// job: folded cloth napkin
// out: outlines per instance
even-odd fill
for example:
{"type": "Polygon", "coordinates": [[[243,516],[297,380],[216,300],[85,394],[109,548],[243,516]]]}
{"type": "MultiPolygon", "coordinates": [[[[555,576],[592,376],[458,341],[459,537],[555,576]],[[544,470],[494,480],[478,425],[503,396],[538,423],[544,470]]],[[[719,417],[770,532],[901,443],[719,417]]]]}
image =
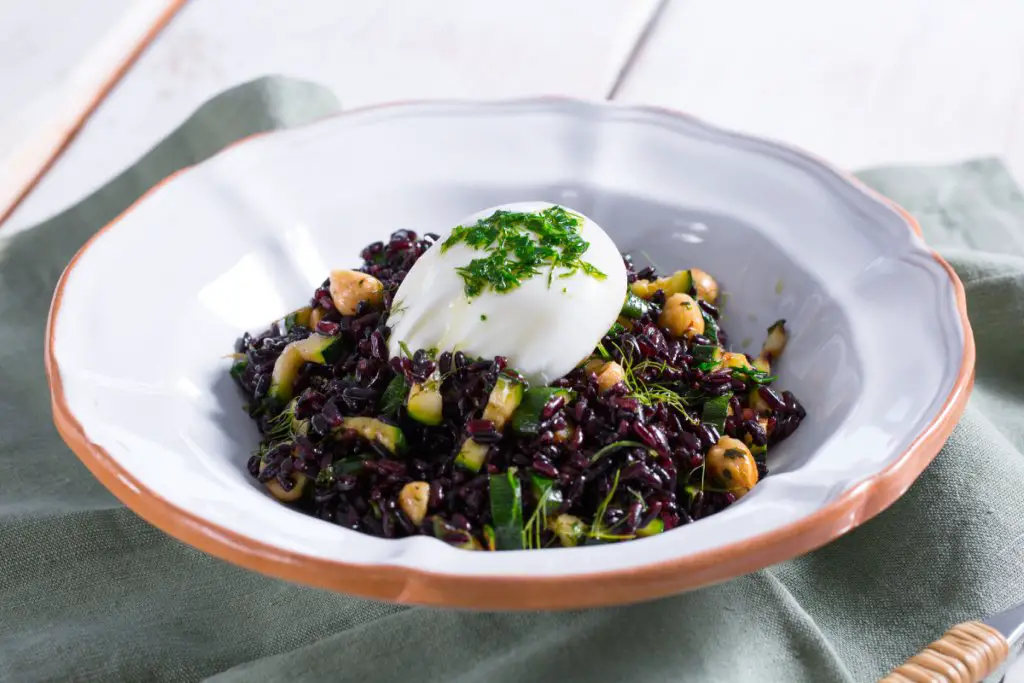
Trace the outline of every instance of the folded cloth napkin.
{"type": "MultiPolygon", "coordinates": [[[[518,614],[461,612],[388,605],[284,583],[213,559],[161,533],[121,506],[81,465],[53,428],[41,349],[50,296],[64,266],[84,241],[158,180],[248,134],[309,121],[337,108],[335,97],[316,85],[271,77],[238,87],[213,99],[138,163],[81,203],[27,231],[0,237],[0,681],[322,681],[347,682],[691,681],[786,682],[872,681],[956,623],[1024,600],[1024,198],[997,160],[982,160],[944,168],[871,170],[860,174],[865,181],[901,203],[921,220],[928,241],[940,248],[964,280],[978,348],[977,385],[965,415],[939,456],[903,498],[875,519],[815,553],[720,585],[640,605],[575,612],[518,614]]],[[[892,347],[892,355],[913,364],[914,350],[892,347]]]]}

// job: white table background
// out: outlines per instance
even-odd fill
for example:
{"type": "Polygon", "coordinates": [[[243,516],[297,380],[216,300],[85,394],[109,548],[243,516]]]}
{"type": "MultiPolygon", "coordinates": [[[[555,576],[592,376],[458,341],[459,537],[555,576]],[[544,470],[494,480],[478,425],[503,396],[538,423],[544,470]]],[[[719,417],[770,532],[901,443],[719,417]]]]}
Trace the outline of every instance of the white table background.
{"type": "MultiPolygon", "coordinates": [[[[230,86],[270,73],[314,80],[333,89],[345,108],[398,99],[441,97],[492,98],[551,93],[661,105],[686,111],[722,125],[795,143],[849,169],[888,163],[944,162],[982,155],[1001,155],[1019,180],[1024,181],[1024,0],[860,0],[842,3],[819,0],[523,0],[500,2],[457,0],[369,2],[364,0],[192,0],[147,50],[33,192],[5,224],[4,230],[23,229],[61,211],[92,192],[143,154],[207,99],[230,86]]],[[[136,12],[149,0],[94,0],[85,19],[76,0],[0,0],[0,57],[0,122],[23,114],[26,98],[49,98],[72,86],[59,76],[102,48],[114,18],[136,12]]],[[[1015,671],[1006,682],[1024,683],[1024,671],[1015,671]]],[[[11,160],[0,158],[0,174],[11,160]]]]}

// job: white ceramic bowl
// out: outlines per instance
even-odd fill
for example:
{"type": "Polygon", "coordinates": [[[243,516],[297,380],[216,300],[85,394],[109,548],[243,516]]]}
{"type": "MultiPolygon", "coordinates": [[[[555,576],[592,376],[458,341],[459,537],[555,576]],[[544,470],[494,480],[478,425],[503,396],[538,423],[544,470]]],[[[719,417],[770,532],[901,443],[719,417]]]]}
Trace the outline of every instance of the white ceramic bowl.
{"type": "Polygon", "coordinates": [[[786,559],[825,543],[885,508],[903,492],[937,452],[967,400],[975,356],[961,285],[949,267],[923,244],[910,217],[859,184],[803,153],[660,110],[560,100],[510,102],[405,104],[351,112],[299,129],[253,138],[163,183],[87,244],[65,272],[51,310],[47,360],[58,427],[77,454],[116,495],[152,523],[201,549],[269,574],[357,594],[409,602],[485,608],[552,608],[608,604],[649,598],[718,581],[786,559]],[[358,534],[298,513],[272,500],[244,470],[257,439],[223,359],[242,330],[259,328],[303,303],[331,268],[356,266],[362,246],[400,228],[435,231],[482,207],[522,200],[547,200],[572,206],[599,221],[623,250],[652,255],[662,270],[696,266],[715,274],[728,297],[725,324],[732,340],[760,340],[771,321],[786,317],[792,337],[777,373],[809,411],[801,429],[769,456],[770,475],[739,503],[708,519],[647,539],[614,545],[495,553],[462,551],[425,537],[391,541],[358,534]]]}

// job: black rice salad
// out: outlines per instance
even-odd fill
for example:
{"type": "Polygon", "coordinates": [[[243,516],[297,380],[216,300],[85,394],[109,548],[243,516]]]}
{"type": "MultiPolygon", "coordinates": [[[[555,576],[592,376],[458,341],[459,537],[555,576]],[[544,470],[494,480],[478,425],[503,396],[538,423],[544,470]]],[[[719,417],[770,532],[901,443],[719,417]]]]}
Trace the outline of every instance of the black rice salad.
{"type": "Polygon", "coordinates": [[[772,325],[758,357],[728,352],[725,331],[719,328],[718,285],[710,275],[694,268],[660,276],[651,267],[635,272],[629,256],[624,256],[629,287],[622,314],[586,361],[551,386],[529,386],[504,357],[482,358],[415,348],[389,359],[388,316],[393,296],[409,270],[438,236],[403,230],[362,250],[363,265],[355,271],[334,271],[304,306],[258,335],[245,334],[237,341],[231,373],[247,396],[247,408],[263,436],[259,449],[248,461],[248,470],[276,498],[318,518],[371,535],[394,539],[422,533],[467,550],[530,549],[625,541],[663,532],[722,510],[747,493],[767,472],[766,457],[770,447],[792,435],[806,413],[792,393],[776,389],[771,367],[787,343],[784,320],[772,325]]]}

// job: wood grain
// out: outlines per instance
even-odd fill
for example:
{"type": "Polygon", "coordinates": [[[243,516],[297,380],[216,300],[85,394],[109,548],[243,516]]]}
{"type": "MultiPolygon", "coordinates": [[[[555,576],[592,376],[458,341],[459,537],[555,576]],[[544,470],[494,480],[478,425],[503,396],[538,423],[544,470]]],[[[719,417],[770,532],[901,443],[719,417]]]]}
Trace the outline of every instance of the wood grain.
{"type": "Polygon", "coordinates": [[[844,3],[824,3],[811,0],[729,3],[693,2],[672,1],[619,93],[623,101],[646,102],[682,109],[720,124],[798,144],[850,169],[888,163],[944,162],[982,155],[1003,155],[1020,180],[1024,180],[1024,4],[1016,0],[981,0],[969,4],[953,0],[866,0],[844,3]]]}
{"type": "Polygon", "coordinates": [[[235,0],[205,0],[188,4],[89,121],[81,138],[72,145],[4,229],[14,229],[34,224],[82,198],[136,160],[205,101],[228,88],[268,74],[281,74],[318,83],[334,91],[345,109],[387,101],[426,98],[497,98],[536,94],[558,94],[601,99],[608,93],[657,4],[656,0],[586,0],[525,0],[513,3],[482,3],[469,0],[376,3],[357,0],[319,0],[297,3],[286,0],[267,0],[246,4],[243,12],[235,0]]]}

